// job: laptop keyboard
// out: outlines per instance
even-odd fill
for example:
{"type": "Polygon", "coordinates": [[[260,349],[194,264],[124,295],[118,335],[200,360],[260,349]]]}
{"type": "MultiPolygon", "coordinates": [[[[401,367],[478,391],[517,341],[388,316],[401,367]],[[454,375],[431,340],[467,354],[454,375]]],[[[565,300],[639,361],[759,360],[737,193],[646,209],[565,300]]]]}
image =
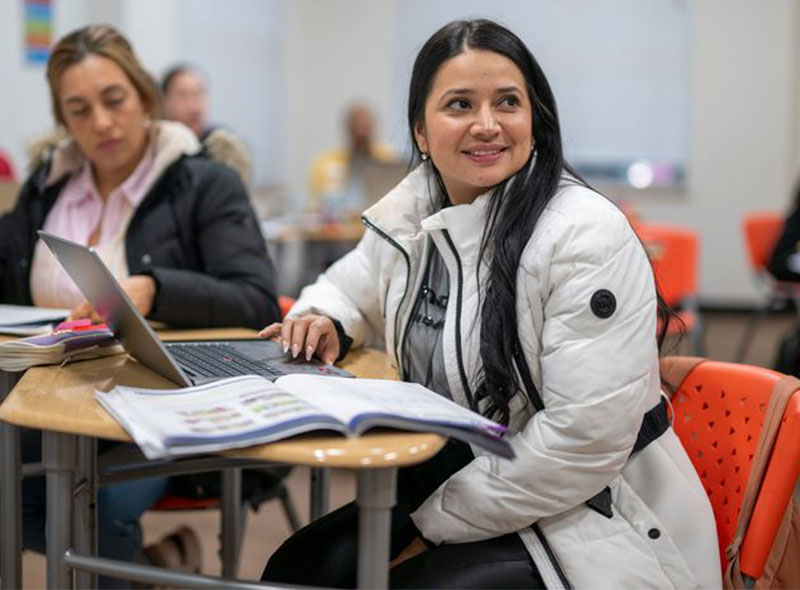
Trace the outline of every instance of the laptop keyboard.
{"type": "Polygon", "coordinates": [[[266,362],[260,363],[252,360],[238,352],[231,345],[220,343],[199,343],[168,346],[168,350],[182,368],[202,377],[216,377],[235,376],[256,374],[270,379],[274,379],[286,373],[272,366],[266,362]]]}

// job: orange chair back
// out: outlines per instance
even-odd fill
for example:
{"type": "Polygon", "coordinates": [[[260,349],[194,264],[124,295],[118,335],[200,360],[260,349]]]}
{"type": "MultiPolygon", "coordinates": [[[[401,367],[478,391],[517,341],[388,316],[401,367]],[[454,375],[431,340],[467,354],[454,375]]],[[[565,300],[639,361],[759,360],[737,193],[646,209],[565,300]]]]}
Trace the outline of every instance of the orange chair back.
{"type": "Polygon", "coordinates": [[[782,230],[784,223],[783,219],[779,214],[766,212],[748,214],[744,219],[743,226],[749,262],[752,268],[757,271],[761,271],[766,268],[777,240],[782,230]]]}
{"type": "MultiPolygon", "coordinates": [[[[723,571],[728,566],[724,553],[735,534],[742,502],[767,404],[774,386],[784,376],[768,369],[738,364],[707,361],[695,367],[687,376],[673,397],[673,427],[684,445],[709,497],[715,516],[723,571]]],[[[761,576],[778,528],[800,472],[800,392],[795,392],[785,414],[740,553],[740,570],[755,580],[761,576]]]]}
{"type": "Polygon", "coordinates": [[[278,298],[278,302],[281,314],[281,318],[284,318],[288,313],[291,308],[294,304],[296,300],[293,298],[287,296],[279,295],[278,298]]]}
{"type": "Polygon", "coordinates": [[[699,241],[696,232],[683,227],[658,224],[640,224],[636,230],[647,250],[661,294],[669,306],[675,307],[687,297],[696,295],[697,291],[699,241]]]}

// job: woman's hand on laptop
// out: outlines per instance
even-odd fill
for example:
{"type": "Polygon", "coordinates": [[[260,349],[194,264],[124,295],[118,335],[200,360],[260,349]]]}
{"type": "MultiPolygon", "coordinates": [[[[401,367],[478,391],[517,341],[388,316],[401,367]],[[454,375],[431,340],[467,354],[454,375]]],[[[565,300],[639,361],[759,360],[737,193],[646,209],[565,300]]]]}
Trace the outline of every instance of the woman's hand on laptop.
{"type": "Polygon", "coordinates": [[[312,314],[308,314],[301,317],[287,318],[281,323],[274,323],[266,327],[259,333],[260,337],[273,340],[279,343],[285,353],[291,352],[292,357],[296,358],[303,350],[306,361],[315,355],[325,363],[332,364],[339,355],[340,345],[337,333],[332,320],[327,316],[312,314]]]}
{"type": "MultiPolygon", "coordinates": [[[[152,309],[156,292],[156,283],[152,277],[144,275],[135,275],[125,279],[120,282],[121,286],[143,317],[147,317],[152,309]]],[[[90,303],[84,302],[73,309],[70,313],[70,320],[82,319],[87,317],[91,318],[93,323],[100,323],[103,321],[94,310],[90,303]]]]}

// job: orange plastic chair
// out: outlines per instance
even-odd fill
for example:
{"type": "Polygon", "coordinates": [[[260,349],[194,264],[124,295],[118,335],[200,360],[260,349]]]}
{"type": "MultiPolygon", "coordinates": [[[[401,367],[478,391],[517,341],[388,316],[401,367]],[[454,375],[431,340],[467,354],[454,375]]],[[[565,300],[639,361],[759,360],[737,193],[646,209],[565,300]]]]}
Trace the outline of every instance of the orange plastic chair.
{"type": "MultiPolygon", "coordinates": [[[[715,515],[723,572],[728,565],[724,553],[736,530],[739,513],[766,407],[774,385],[783,375],[765,368],[729,363],[706,361],[693,368],[679,386],[672,399],[673,426],[699,475],[711,503],[715,515]]],[[[787,407],[740,552],[740,568],[743,574],[755,580],[761,577],[779,526],[800,474],[800,389],[793,394],[787,407]]]]}
{"type": "Polygon", "coordinates": [[[284,318],[288,313],[291,308],[295,303],[296,299],[288,296],[280,295],[278,298],[278,302],[280,309],[281,314],[281,318],[284,318]]]}
{"type": "Polygon", "coordinates": [[[773,250],[783,228],[784,220],[780,214],[769,212],[758,212],[745,215],[743,228],[749,263],[757,287],[763,294],[764,302],[750,315],[735,355],[736,362],[743,362],[759,323],[771,310],[783,308],[789,302],[793,302],[800,314],[800,292],[797,285],[793,283],[775,280],[766,270],[773,250]]]}
{"type": "MultiPolygon", "coordinates": [[[[704,355],[703,328],[697,304],[699,240],[695,231],[680,226],[644,223],[636,225],[636,231],[645,246],[652,264],[656,280],[663,298],[670,307],[680,309],[678,315],[690,335],[693,353],[699,356],[704,355]]],[[[678,322],[671,322],[668,327],[668,333],[675,334],[680,328],[678,322]]]]}

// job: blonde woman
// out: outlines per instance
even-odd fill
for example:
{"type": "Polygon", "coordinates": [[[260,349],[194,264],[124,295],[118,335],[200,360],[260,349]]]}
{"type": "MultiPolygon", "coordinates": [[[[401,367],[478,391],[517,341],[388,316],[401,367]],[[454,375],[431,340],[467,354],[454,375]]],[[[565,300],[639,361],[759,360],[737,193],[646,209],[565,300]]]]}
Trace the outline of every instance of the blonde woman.
{"type": "MultiPolygon", "coordinates": [[[[256,328],[279,318],[274,272],[244,187],[235,171],[203,155],[197,137],[182,124],[159,121],[160,97],[156,84],[142,67],[128,41],[110,26],[88,26],[63,37],[53,49],[46,71],[55,119],[67,133],[66,140],[44,146],[12,212],[0,219],[0,303],[72,308],[77,316],[88,312],[82,296],[35,234],[41,228],[66,238],[94,247],[144,316],[181,327],[242,326],[256,328]]],[[[165,490],[166,480],[159,477],[100,489],[98,518],[100,556],[136,561],[142,552],[138,518],[165,490]]],[[[29,548],[44,551],[44,478],[24,480],[24,545],[29,548]]],[[[23,431],[23,461],[37,461],[41,455],[39,433],[23,431]]],[[[118,582],[101,578],[101,585],[112,587],[118,582]]]]}

